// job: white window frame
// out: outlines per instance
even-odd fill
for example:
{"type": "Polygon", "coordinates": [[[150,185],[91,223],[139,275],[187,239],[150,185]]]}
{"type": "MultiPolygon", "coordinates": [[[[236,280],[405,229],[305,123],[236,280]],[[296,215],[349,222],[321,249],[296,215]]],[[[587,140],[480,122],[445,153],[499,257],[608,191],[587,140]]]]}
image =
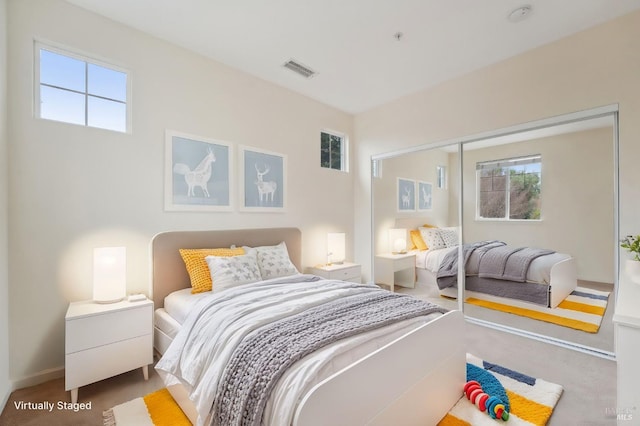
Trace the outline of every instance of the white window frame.
{"type": "MultiPolygon", "coordinates": [[[[329,167],[325,167],[321,165],[321,168],[325,169],[345,172],[349,172],[349,154],[348,144],[349,144],[347,135],[343,133],[327,129],[321,129],[320,134],[322,138],[322,133],[341,138],[341,146],[340,150],[341,162],[341,169],[336,169],[329,167]]],[[[323,148],[320,146],[320,150],[323,148]]]]}
{"type": "MultiPolygon", "coordinates": [[[[132,134],[132,127],[131,72],[127,69],[110,61],[68,47],[57,43],[44,40],[34,39],[34,116],[39,119],[49,121],[119,133],[132,134]],[[87,125],[88,120],[87,103],[85,101],[85,124],[80,124],[50,119],[41,117],[40,92],[41,81],[40,80],[40,53],[41,49],[47,50],[57,54],[69,57],[74,59],[106,68],[126,74],[126,99],[125,103],[126,111],[126,130],[122,132],[118,130],[109,129],[87,125]]],[[[84,95],[89,96],[85,89],[84,95]]],[[[107,98],[102,98],[113,101],[115,100],[107,98]]]]}
{"type": "Polygon", "coordinates": [[[514,222],[538,222],[542,221],[542,209],[539,219],[510,219],[510,174],[507,175],[505,193],[505,217],[497,218],[480,217],[480,174],[483,166],[499,165],[503,163],[503,167],[507,168],[515,166],[519,164],[525,164],[527,161],[539,163],[541,168],[540,175],[540,185],[542,185],[542,156],[539,154],[527,155],[498,160],[485,161],[476,163],[476,200],[475,217],[476,221],[491,221],[514,222]]]}

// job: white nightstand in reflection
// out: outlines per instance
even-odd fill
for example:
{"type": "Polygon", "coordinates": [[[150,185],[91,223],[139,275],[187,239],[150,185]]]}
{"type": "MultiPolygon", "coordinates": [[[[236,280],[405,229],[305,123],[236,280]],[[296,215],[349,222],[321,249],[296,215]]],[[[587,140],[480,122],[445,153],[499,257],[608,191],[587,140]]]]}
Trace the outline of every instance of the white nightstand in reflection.
{"type": "Polygon", "coordinates": [[[376,284],[388,285],[393,293],[395,285],[413,288],[415,287],[415,255],[411,253],[405,254],[381,254],[375,256],[374,272],[374,276],[376,284]]]}

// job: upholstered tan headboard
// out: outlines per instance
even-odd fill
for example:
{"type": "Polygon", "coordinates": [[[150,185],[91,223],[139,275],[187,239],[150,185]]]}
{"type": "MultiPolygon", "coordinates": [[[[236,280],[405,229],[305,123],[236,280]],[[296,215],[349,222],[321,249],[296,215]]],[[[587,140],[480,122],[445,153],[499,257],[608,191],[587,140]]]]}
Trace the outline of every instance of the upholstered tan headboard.
{"type": "Polygon", "coordinates": [[[183,261],[179,252],[180,248],[215,248],[235,246],[253,246],[274,245],[284,241],[287,246],[291,260],[298,269],[302,272],[301,257],[301,231],[296,228],[262,228],[260,229],[225,230],[191,231],[172,231],[160,233],[153,237],[151,244],[151,264],[152,298],[156,309],[164,306],[164,298],[169,294],[174,291],[190,287],[190,280],[183,261]]]}

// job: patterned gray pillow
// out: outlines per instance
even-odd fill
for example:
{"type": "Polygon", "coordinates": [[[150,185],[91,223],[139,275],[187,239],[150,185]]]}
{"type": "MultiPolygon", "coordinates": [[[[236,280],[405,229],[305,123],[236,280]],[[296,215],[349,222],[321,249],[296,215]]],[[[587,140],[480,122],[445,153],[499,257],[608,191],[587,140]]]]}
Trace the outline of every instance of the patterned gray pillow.
{"type": "Polygon", "coordinates": [[[285,242],[281,242],[280,244],[273,246],[266,246],[256,247],[257,253],[257,259],[262,279],[264,280],[298,274],[299,272],[290,260],[287,248],[285,242]]]}
{"type": "Polygon", "coordinates": [[[450,227],[446,228],[439,228],[440,235],[447,248],[454,247],[458,245],[458,235],[456,227],[450,227]]]}
{"type": "Polygon", "coordinates": [[[213,284],[213,292],[217,292],[240,285],[260,281],[261,279],[260,271],[257,262],[257,254],[256,250],[248,250],[245,255],[241,255],[226,257],[210,256],[204,257],[209,268],[213,284]]]}
{"type": "Polygon", "coordinates": [[[441,249],[447,247],[441,236],[440,229],[436,228],[428,228],[420,227],[419,229],[422,237],[429,250],[441,249]]]}

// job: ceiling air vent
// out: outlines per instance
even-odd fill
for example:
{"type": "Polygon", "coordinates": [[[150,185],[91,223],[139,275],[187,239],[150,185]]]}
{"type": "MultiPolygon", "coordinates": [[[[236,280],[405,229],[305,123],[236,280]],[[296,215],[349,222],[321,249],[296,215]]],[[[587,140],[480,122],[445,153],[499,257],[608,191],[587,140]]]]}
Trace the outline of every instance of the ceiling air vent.
{"type": "Polygon", "coordinates": [[[306,78],[310,78],[314,76],[316,72],[294,60],[290,60],[284,64],[284,67],[289,69],[306,78]]]}

